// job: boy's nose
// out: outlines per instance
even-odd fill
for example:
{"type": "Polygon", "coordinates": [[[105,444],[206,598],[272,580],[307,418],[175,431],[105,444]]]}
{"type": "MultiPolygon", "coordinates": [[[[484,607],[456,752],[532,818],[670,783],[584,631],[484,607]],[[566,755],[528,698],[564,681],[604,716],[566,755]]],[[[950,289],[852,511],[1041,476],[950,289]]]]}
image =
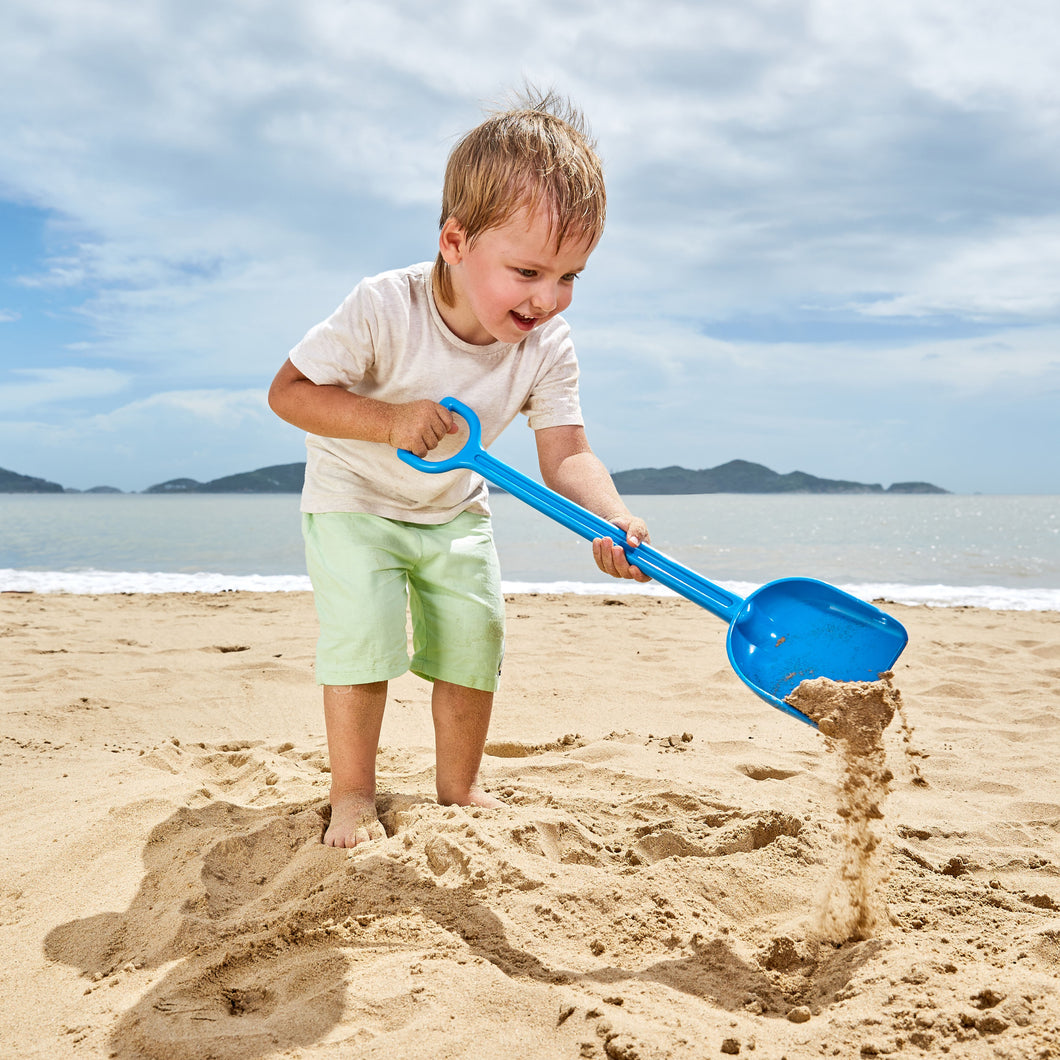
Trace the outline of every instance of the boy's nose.
{"type": "Polygon", "coordinates": [[[537,286],[531,293],[530,304],[534,316],[541,316],[553,311],[558,303],[555,289],[552,284],[537,286]]]}

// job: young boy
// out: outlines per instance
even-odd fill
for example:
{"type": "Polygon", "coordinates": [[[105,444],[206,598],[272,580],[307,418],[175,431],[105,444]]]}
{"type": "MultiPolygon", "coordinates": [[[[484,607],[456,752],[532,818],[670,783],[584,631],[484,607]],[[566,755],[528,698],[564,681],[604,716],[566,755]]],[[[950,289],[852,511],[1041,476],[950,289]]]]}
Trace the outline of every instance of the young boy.
{"type": "MultiPolygon", "coordinates": [[[[649,539],[645,523],[631,515],[585,437],[578,396],[578,368],[568,327],[560,316],[603,230],[605,196],[601,165],[576,110],[551,95],[496,114],[468,133],[450,154],[445,178],[438,260],[363,280],[329,319],[311,329],[276,375],[269,402],[277,415],[307,432],[307,474],[301,503],[307,560],[320,624],[316,672],[322,691],[331,769],[331,819],[323,842],[349,848],[384,835],[375,807],[375,761],[389,680],[409,670],[433,682],[437,796],[440,803],[492,807],[502,805],[483,790],[478,778],[503,651],[504,605],[484,481],[468,470],[426,475],[400,462],[396,449],[445,457],[459,448],[460,421],[437,401],[450,393],[477,411],[487,447],[521,411],[534,431],[544,483],[617,525],[632,546],[649,539]],[[413,622],[413,659],[407,655],[406,608],[413,622]]],[[[612,576],[648,581],[610,538],[593,542],[596,565],[612,576]]]]}

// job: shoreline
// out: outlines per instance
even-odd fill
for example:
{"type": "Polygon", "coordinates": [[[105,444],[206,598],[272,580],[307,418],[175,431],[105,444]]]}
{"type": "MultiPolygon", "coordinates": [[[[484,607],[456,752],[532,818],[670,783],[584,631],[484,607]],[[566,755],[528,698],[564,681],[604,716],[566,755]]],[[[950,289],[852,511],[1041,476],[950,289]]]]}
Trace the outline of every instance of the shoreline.
{"type": "MultiPolygon", "coordinates": [[[[81,570],[75,571],[45,571],[0,569],[0,593],[29,593],[83,595],[163,595],[175,593],[217,594],[239,592],[289,593],[312,592],[306,575],[237,575],[209,572],[176,573],[170,572],[81,570]]],[[[836,586],[855,596],[882,606],[889,604],[917,607],[948,608],[977,607],[998,611],[1060,611],[1060,588],[1025,588],[990,585],[914,585],[891,583],[843,583],[836,586]]],[[[605,581],[517,581],[504,579],[501,586],[506,595],[569,595],[579,597],[617,596],[680,599],[678,593],[656,583],[643,584],[609,579],[605,581]]],[[[717,583],[729,591],[744,597],[759,586],[750,582],[723,580],[717,583]]]]}
{"type": "Polygon", "coordinates": [[[1060,613],[888,605],[911,633],[895,672],[926,787],[913,783],[903,736],[894,724],[884,733],[893,780],[880,823],[885,922],[865,941],[823,942],[818,922],[836,869],[838,761],[818,732],[757,700],[729,670],[723,623],[679,597],[508,594],[508,650],[483,767],[483,784],[507,804],[497,812],[438,807],[433,796],[433,737],[426,683],[407,675],[392,682],[378,761],[380,810],[389,838],[347,854],[319,844],[329,780],[318,691],[311,675],[316,624],[310,593],[82,594],[0,592],[4,865],[0,866],[1,1040],[22,1058],[356,1056],[518,1055],[533,1040],[537,1057],[713,1058],[734,1049],[762,1060],[811,1055],[880,1055],[899,1050],[937,1059],[1040,1055],[1057,1045],[1060,883],[1060,669],[1060,613]]]}

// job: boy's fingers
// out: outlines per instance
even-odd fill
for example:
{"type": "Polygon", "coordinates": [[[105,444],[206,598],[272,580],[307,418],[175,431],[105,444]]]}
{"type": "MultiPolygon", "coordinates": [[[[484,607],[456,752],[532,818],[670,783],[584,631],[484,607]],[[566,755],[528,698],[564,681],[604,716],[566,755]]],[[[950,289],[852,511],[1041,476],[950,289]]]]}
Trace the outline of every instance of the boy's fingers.
{"type": "Polygon", "coordinates": [[[457,428],[455,418],[452,412],[443,405],[438,404],[435,407],[442,431],[442,436],[447,434],[454,433],[457,428]]]}
{"type": "MultiPolygon", "coordinates": [[[[448,409],[440,405],[434,405],[431,416],[426,418],[420,432],[420,440],[426,451],[434,450],[448,434],[455,433],[459,430],[454,418],[448,409]]],[[[416,453],[422,457],[425,453],[416,453]]]]}
{"type": "Polygon", "coordinates": [[[594,541],[594,557],[598,566],[603,572],[615,577],[627,577],[623,572],[623,567],[628,568],[623,549],[610,538],[602,538],[594,541]]]}
{"type": "Polygon", "coordinates": [[[646,582],[652,579],[634,565],[630,564],[622,546],[616,543],[610,538],[594,539],[593,546],[594,558],[599,569],[613,577],[635,580],[641,582],[646,582]]]}

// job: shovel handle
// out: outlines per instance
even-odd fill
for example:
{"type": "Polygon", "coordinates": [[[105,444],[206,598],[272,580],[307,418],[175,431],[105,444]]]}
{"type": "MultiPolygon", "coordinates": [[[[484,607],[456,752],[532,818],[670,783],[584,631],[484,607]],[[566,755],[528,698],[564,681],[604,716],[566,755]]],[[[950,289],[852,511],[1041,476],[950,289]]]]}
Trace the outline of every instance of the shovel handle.
{"type": "Polygon", "coordinates": [[[482,448],[480,421],[473,410],[452,396],[443,398],[440,404],[459,415],[467,422],[469,435],[463,447],[450,457],[438,460],[426,460],[406,450],[398,450],[397,455],[405,463],[422,472],[436,474],[458,469],[470,469],[589,541],[607,537],[622,546],[629,561],[651,577],[730,623],[743,604],[743,599],[725,590],[647,544],[631,547],[625,541],[621,529],[490,455],[482,448]]]}

